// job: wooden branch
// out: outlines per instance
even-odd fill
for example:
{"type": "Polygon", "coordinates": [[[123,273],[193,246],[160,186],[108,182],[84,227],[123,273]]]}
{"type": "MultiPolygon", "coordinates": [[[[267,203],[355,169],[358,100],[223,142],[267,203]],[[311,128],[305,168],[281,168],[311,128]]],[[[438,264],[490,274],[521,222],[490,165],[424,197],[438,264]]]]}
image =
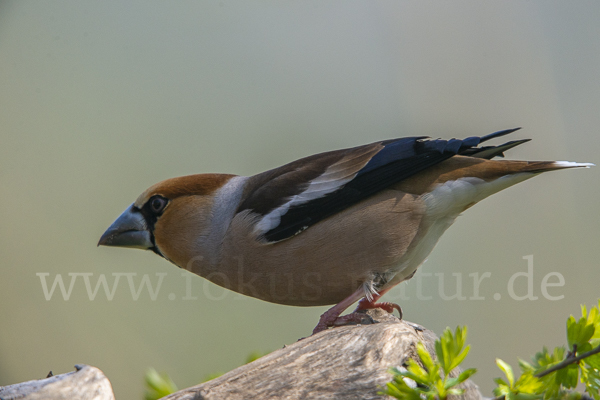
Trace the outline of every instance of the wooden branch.
{"type": "MultiPolygon", "coordinates": [[[[416,354],[416,343],[423,342],[430,353],[435,355],[434,344],[436,337],[432,332],[409,322],[401,321],[382,310],[367,310],[363,325],[337,327],[303,339],[210,381],[167,396],[162,400],[210,400],[225,399],[230,400],[243,399],[247,400],[288,399],[384,399],[378,393],[385,384],[391,380],[390,367],[403,365],[410,357],[421,363],[416,354]]],[[[453,400],[482,400],[476,385],[468,380],[461,387],[467,390],[462,396],[456,396],[453,400]]],[[[460,371],[454,371],[453,377],[460,371]]]]}
{"type": "Polygon", "coordinates": [[[49,377],[44,379],[29,381],[8,386],[0,387],[0,400],[69,400],[73,399],[84,400],[115,400],[111,384],[102,371],[94,367],[83,365],[75,365],[76,371],[49,377]]]}
{"type": "Polygon", "coordinates": [[[577,363],[582,360],[593,355],[600,353],[600,346],[597,347],[589,351],[578,356],[570,356],[566,357],[563,361],[535,375],[536,377],[540,378],[565,367],[571,364],[577,363]]]}
{"type": "MultiPolygon", "coordinates": [[[[421,341],[430,353],[434,354],[435,334],[411,322],[402,321],[382,310],[366,310],[362,325],[337,327],[303,339],[210,381],[167,396],[163,400],[228,400],[323,399],[353,399],[357,400],[384,399],[378,393],[393,376],[388,372],[391,367],[404,365],[409,358],[420,361],[416,353],[416,344],[421,341]]],[[[0,400],[64,400],[68,399],[99,400],[115,400],[109,381],[100,370],[86,365],[77,367],[76,371],[44,379],[4,387],[0,387],[0,400]]],[[[482,400],[477,385],[467,380],[461,386],[466,392],[461,396],[450,396],[451,400],[482,400]]],[[[458,369],[450,375],[458,376],[458,369]]]]}

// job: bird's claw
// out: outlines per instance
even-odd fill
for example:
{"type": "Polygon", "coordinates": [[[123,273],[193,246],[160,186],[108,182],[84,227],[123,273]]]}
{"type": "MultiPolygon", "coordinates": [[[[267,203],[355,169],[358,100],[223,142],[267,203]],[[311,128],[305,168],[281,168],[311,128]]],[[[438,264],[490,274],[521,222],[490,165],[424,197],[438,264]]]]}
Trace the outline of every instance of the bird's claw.
{"type": "Polygon", "coordinates": [[[394,309],[398,311],[399,315],[399,319],[402,319],[403,315],[402,309],[398,304],[389,302],[383,302],[377,303],[368,301],[367,299],[362,299],[359,303],[355,311],[371,309],[380,308],[389,313],[392,314],[394,309]]]}

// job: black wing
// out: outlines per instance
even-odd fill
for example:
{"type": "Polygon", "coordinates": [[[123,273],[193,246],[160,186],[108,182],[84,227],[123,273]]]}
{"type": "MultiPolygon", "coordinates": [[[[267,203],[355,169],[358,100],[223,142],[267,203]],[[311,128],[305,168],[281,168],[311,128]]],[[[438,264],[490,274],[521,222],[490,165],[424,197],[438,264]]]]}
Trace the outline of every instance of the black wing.
{"type": "Polygon", "coordinates": [[[497,132],[483,137],[470,137],[465,139],[433,140],[423,137],[411,137],[389,140],[355,148],[326,153],[309,157],[257,176],[258,184],[239,208],[238,212],[248,209],[255,213],[262,215],[265,223],[261,225],[265,239],[269,242],[276,242],[292,237],[318,222],[347,208],[386,188],[455,155],[463,155],[488,159],[497,156],[501,156],[503,151],[522,143],[527,140],[509,142],[499,146],[476,147],[482,142],[514,132],[520,128],[497,132]],[[333,179],[322,179],[327,174],[333,179]]]}

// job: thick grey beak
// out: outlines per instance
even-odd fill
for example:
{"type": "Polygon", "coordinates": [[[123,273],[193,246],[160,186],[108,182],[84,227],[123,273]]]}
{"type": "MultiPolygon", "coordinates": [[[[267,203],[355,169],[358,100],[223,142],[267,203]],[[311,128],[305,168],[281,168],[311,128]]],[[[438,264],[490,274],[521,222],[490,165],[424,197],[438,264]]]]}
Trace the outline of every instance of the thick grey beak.
{"type": "Polygon", "coordinates": [[[150,233],[147,229],[147,224],[142,214],[136,209],[132,205],[121,214],[106,231],[99,240],[98,245],[111,246],[127,247],[145,249],[153,248],[150,233]]]}

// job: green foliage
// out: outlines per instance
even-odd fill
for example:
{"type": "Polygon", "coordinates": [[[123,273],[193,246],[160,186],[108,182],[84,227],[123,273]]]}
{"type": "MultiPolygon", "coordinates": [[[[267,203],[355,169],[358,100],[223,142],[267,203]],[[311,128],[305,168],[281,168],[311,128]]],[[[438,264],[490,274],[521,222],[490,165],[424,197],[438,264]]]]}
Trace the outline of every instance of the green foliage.
{"type": "MultiPolygon", "coordinates": [[[[156,400],[175,392],[178,390],[175,384],[171,379],[167,373],[159,374],[154,368],[149,368],[144,377],[145,381],[146,391],[144,395],[144,400],[156,400]]],[[[269,353],[270,352],[264,352],[254,351],[247,356],[244,364],[247,364],[256,360],[269,353]]],[[[201,383],[209,381],[218,377],[224,374],[223,372],[215,372],[205,376],[201,383]]]]}
{"type": "MultiPolygon", "coordinates": [[[[504,373],[504,377],[495,379],[497,386],[494,391],[497,400],[580,400],[583,395],[572,390],[581,382],[585,385],[585,392],[596,400],[600,400],[600,302],[588,312],[585,306],[581,306],[582,316],[578,319],[571,315],[567,320],[566,329],[568,347],[557,347],[551,351],[545,347],[533,357],[531,364],[519,359],[521,373],[518,378],[509,364],[500,359],[496,359],[497,366],[504,373]]],[[[461,390],[455,387],[475,373],[475,369],[468,369],[457,378],[449,378],[448,373],[461,364],[469,350],[469,346],[465,346],[467,327],[457,328],[453,336],[451,329],[446,329],[435,345],[437,360],[433,360],[423,345],[419,344],[417,349],[423,368],[413,360],[409,360],[406,368],[392,369],[393,379],[382,393],[404,400],[443,400],[450,394],[461,394],[461,390]]]]}
{"type": "Polygon", "coordinates": [[[178,390],[175,384],[167,374],[159,374],[155,369],[151,368],[147,370],[144,378],[146,386],[146,391],[144,395],[144,400],[156,400],[175,392],[178,390]]]}
{"type": "Polygon", "coordinates": [[[511,366],[500,359],[496,359],[496,363],[500,369],[504,372],[506,379],[498,378],[494,380],[498,386],[494,390],[494,396],[503,396],[508,400],[529,400],[540,399],[544,396],[538,393],[543,390],[543,385],[541,381],[533,375],[533,368],[528,364],[523,361],[519,362],[523,372],[519,378],[515,380],[514,374],[511,366]]]}
{"type": "Polygon", "coordinates": [[[421,343],[417,343],[417,352],[423,366],[419,365],[416,361],[409,359],[405,368],[394,368],[390,371],[394,374],[392,382],[388,383],[381,394],[386,394],[399,399],[413,400],[434,399],[445,400],[448,395],[458,395],[464,393],[457,386],[475,373],[476,369],[467,369],[453,379],[448,374],[464,360],[469,350],[469,346],[465,347],[467,329],[458,327],[454,334],[448,327],[435,344],[437,360],[432,359],[429,353],[421,343]]]}
{"type": "Polygon", "coordinates": [[[469,352],[470,345],[463,349],[466,340],[467,328],[460,329],[458,326],[453,337],[451,329],[446,329],[439,340],[435,342],[435,349],[442,368],[446,374],[448,374],[461,363],[469,352]]]}
{"type": "MultiPolygon", "coordinates": [[[[585,306],[581,306],[582,316],[578,319],[571,315],[567,320],[566,327],[568,350],[564,347],[556,347],[552,352],[545,347],[532,358],[532,364],[519,360],[521,375],[517,378],[510,364],[496,358],[496,364],[504,374],[504,378],[495,379],[497,386],[494,390],[495,399],[516,400],[580,400],[583,396],[573,390],[579,382],[584,383],[586,392],[596,400],[600,400],[600,299],[597,305],[588,312],[585,306]]],[[[403,400],[444,400],[450,395],[459,395],[463,393],[457,386],[472,376],[477,370],[471,368],[464,371],[453,379],[448,375],[463,362],[469,352],[470,346],[466,345],[467,327],[457,327],[454,333],[448,327],[435,343],[436,360],[432,357],[423,344],[417,343],[417,351],[421,364],[410,358],[404,368],[392,368],[393,381],[388,383],[381,393],[403,400]]],[[[176,391],[176,386],[167,374],[160,375],[153,369],[148,369],[145,378],[147,389],[145,396],[146,400],[158,399],[176,391]]],[[[254,361],[267,353],[252,352],[246,359],[246,363],[254,361]]],[[[210,374],[205,381],[219,377],[222,373],[210,374]]]]}
{"type": "Polygon", "coordinates": [[[505,373],[506,380],[499,378],[495,380],[498,386],[494,391],[495,396],[504,396],[507,400],[554,399],[581,399],[581,394],[572,391],[580,381],[585,385],[587,394],[596,400],[600,400],[600,354],[588,355],[584,354],[596,348],[600,343],[600,313],[598,307],[593,307],[588,314],[586,306],[581,306],[582,316],[578,319],[571,315],[567,320],[566,326],[567,340],[569,351],[564,347],[556,347],[552,352],[545,347],[533,357],[531,365],[523,361],[519,362],[522,373],[519,379],[515,381],[512,369],[509,365],[501,360],[497,360],[498,367],[505,373]],[[557,369],[549,373],[544,372],[553,368],[557,369]]]}

